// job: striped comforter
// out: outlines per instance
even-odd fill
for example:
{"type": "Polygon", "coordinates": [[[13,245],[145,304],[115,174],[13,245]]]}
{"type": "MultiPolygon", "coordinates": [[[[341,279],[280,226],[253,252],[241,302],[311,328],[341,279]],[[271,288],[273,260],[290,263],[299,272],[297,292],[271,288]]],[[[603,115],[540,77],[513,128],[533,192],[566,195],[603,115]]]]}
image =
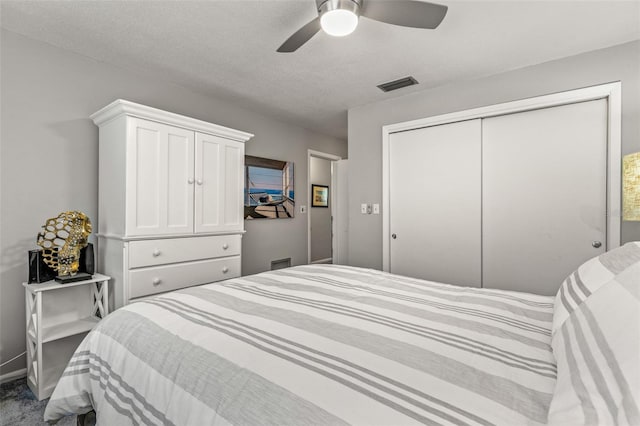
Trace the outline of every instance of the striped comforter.
{"type": "Polygon", "coordinates": [[[310,265],[263,273],[173,292],[126,306],[109,315],[89,334],[73,356],[46,408],[45,420],[55,420],[72,413],[83,413],[95,408],[99,425],[149,424],[184,425],[328,425],[493,424],[512,425],[545,423],[556,379],[556,366],[550,347],[553,297],[492,290],[464,288],[393,275],[375,270],[329,265],[310,265]]]}

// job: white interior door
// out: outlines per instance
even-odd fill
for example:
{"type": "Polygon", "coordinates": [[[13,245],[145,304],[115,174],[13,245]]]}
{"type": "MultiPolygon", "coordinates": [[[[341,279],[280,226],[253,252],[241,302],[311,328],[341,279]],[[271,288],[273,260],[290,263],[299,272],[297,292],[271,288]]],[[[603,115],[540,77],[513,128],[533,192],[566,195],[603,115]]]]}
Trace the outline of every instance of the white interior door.
{"type": "Polygon", "coordinates": [[[399,274],[455,284],[480,287],[481,280],[481,119],[466,121],[391,134],[389,146],[390,242],[390,271],[399,274]]]}
{"type": "Polygon", "coordinates": [[[574,269],[586,260],[606,250],[607,117],[607,100],[597,100],[483,119],[482,129],[483,141],[483,249],[483,286],[544,294],[555,294],[563,279],[574,269]],[[593,247],[593,241],[602,242],[599,248],[593,247]]]}
{"type": "Polygon", "coordinates": [[[339,160],[337,161],[332,161],[332,185],[333,191],[331,191],[332,223],[332,239],[333,253],[332,258],[334,264],[348,265],[348,164],[348,160],[339,160]]]}

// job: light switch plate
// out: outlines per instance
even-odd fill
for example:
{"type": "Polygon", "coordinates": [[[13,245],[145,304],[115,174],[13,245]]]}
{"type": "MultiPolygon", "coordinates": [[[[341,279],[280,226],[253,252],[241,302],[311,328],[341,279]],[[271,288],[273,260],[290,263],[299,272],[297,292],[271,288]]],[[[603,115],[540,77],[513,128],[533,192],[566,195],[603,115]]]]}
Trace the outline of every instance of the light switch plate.
{"type": "Polygon", "coordinates": [[[305,205],[301,205],[299,210],[301,214],[305,214],[307,210],[307,207],[305,205]]]}
{"type": "Polygon", "coordinates": [[[378,204],[373,204],[373,214],[380,214],[380,205],[378,204]]]}
{"type": "Polygon", "coordinates": [[[367,205],[368,204],[364,203],[362,204],[361,205],[361,213],[363,214],[367,214],[367,205]]]}

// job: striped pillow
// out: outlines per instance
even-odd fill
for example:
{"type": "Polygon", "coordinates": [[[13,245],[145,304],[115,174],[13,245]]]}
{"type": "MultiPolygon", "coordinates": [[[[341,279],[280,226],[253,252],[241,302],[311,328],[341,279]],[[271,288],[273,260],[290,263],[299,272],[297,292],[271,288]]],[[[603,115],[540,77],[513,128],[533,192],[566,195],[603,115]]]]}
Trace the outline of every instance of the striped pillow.
{"type": "Polygon", "coordinates": [[[584,263],[575,271],[567,277],[560,287],[555,299],[552,332],[553,336],[575,309],[581,305],[588,297],[606,283],[613,279],[616,275],[635,263],[640,262],[640,242],[631,242],[593,258],[584,263]]]}
{"type": "Polygon", "coordinates": [[[640,263],[636,263],[607,283],[574,310],[552,339],[552,348],[556,358],[558,375],[554,394],[550,405],[548,421],[549,425],[640,425],[640,263]]]}

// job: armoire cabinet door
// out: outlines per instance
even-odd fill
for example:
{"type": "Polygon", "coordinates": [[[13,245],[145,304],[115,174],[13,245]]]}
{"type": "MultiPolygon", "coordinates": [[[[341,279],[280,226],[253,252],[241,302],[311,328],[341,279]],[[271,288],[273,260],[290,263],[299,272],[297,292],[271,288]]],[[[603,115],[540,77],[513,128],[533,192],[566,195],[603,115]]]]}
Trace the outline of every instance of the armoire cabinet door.
{"type": "Polygon", "coordinates": [[[127,206],[126,235],[133,236],[182,234],[193,232],[194,162],[194,132],[151,121],[135,118],[128,118],[127,169],[127,206]]]}
{"type": "Polygon", "coordinates": [[[220,231],[243,230],[243,186],[244,144],[220,137],[196,132],[195,155],[195,233],[202,233],[220,231]]]}
{"type": "Polygon", "coordinates": [[[390,271],[398,274],[454,284],[479,287],[481,282],[481,120],[471,120],[390,134],[390,238],[390,271]]]}

